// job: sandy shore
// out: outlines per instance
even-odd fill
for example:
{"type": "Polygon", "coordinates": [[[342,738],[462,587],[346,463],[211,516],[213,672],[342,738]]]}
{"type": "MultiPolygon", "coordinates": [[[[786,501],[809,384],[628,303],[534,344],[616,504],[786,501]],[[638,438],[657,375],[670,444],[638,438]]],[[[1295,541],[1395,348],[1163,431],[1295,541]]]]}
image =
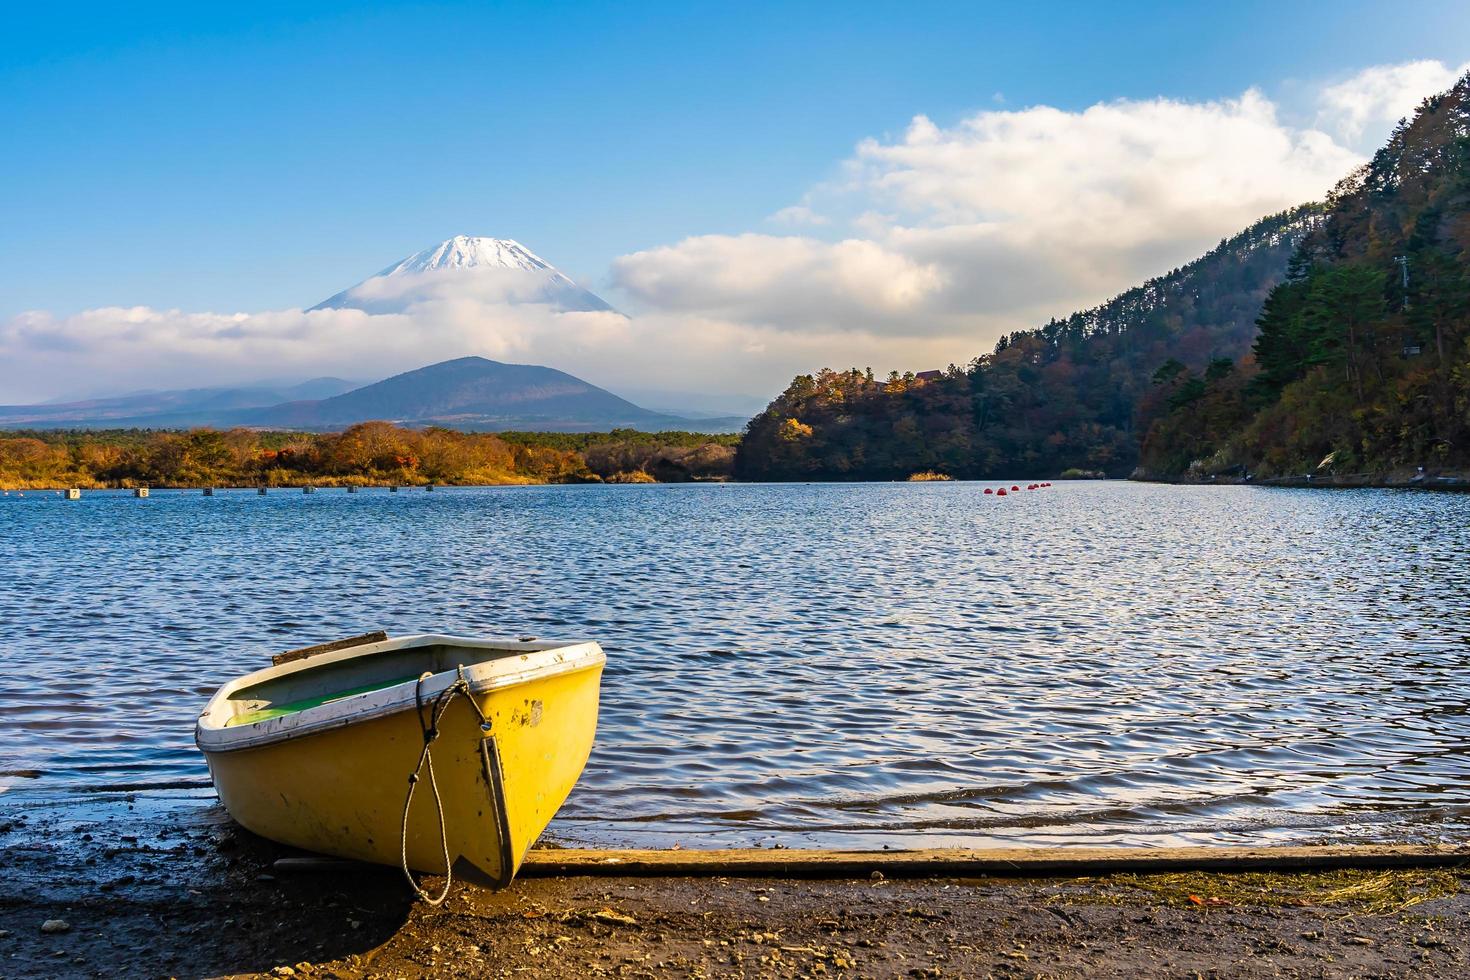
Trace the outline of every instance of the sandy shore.
{"type": "Polygon", "coordinates": [[[0,879],[0,973],[4,977],[471,977],[704,976],[708,977],[887,976],[1438,976],[1470,974],[1470,874],[1459,870],[1333,872],[1292,875],[1119,875],[1087,879],[1011,880],[994,879],[802,881],[729,878],[526,878],[499,894],[459,887],[442,909],[412,904],[397,872],[374,869],[286,874],[273,865],[284,852],[233,827],[216,807],[158,813],[121,803],[102,809],[28,808],[0,819],[4,872],[0,879]]]}

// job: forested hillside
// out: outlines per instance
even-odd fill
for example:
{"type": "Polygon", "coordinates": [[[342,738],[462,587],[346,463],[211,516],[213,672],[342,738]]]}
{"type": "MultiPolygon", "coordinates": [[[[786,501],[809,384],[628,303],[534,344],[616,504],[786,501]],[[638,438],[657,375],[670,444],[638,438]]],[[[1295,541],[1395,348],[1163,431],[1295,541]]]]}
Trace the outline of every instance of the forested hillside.
{"type": "Polygon", "coordinates": [[[736,463],[738,476],[768,479],[893,479],[929,469],[961,477],[1059,474],[1069,469],[1170,478],[1185,476],[1380,473],[1407,468],[1463,468],[1470,464],[1470,299],[1466,262],[1470,236],[1470,80],[1470,75],[1449,92],[1426,100],[1369,163],[1343,180],[1325,203],[1268,217],[1194,262],[1085,312],[1001,339],[994,352],[933,378],[891,375],[885,382],[858,370],[801,376],[748,427],[736,463]]]}
{"type": "Polygon", "coordinates": [[[1450,91],[1425,101],[1411,122],[1402,123],[1372,161],[1343,181],[1327,201],[1325,221],[1304,239],[1283,282],[1268,297],[1250,362],[1240,366],[1218,364],[1201,373],[1167,365],[1152,401],[1163,405],[1143,447],[1143,466],[1154,475],[1382,473],[1403,469],[1463,468],[1470,464],[1470,271],[1470,75],[1450,91]]]}
{"type": "Polygon", "coordinates": [[[1125,476],[1137,464],[1139,439],[1152,417],[1137,414],[1159,366],[1171,359],[1199,371],[1215,360],[1235,360],[1248,352],[1263,301],[1284,275],[1289,257],[1319,219],[1317,207],[1305,206],[1264,219],[1192,263],[1128,291],[1098,307],[1002,338],[993,353],[981,355],[964,368],[952,367],[933,380],[893,374],[883,381],[859,370],[802,375],[760,415],[750,422],[737,459],[737,474],[749,479],[896,479],[927,469],[962,477],[1059,472],[1073,467],[1125,476]]]}

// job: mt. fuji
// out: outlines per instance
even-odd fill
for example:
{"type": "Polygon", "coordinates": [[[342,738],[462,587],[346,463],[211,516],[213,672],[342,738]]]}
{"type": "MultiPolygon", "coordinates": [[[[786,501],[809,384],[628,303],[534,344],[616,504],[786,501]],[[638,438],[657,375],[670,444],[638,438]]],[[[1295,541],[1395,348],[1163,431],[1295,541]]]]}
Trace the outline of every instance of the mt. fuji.
{"type": "Polygon", "coordinates": [[[390,265],[380,273],[315,305],[312,310],[353,308],[372,313],[400,313],[420,304],[470,297],[484,301],[516,305],[530,303],[546,305],[560,312],[617,312],[609,303],[587,290],[520,243],[513,240],[482,237],[456,236],[390,265]]]}

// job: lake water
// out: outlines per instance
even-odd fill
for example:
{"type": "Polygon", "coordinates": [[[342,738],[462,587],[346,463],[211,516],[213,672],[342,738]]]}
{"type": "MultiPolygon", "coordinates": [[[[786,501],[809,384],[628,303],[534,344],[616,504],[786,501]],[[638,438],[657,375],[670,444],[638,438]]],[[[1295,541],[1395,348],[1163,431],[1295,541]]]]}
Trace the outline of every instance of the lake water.
{"type": "Polygon", "coordinates": [[[1470,495],[1071,483],[997,499],[975,484],[599,486],[296,493],[88,493],[76,503],[36,492],[0,497],[0,810],[43,800],[145,800],[156,806],[202,807],[214,799],[191,733],[194,716],[214,687],[286,648],[374,629],[597,639],[608,653],[598,741],[583,779],[548,833],[562,842],[664,846],[1115,843],[1462,840],[1470,826],[1470,495]]]}

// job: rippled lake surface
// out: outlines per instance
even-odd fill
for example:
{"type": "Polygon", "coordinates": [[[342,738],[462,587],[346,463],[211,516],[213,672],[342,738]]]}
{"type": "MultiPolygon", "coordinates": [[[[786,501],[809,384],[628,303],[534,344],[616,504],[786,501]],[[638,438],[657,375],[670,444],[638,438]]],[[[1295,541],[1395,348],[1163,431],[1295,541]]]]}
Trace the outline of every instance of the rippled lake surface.
{"type": "Polygon", "coordinates": [[[1336,840],[1464,840],[1470,827],[1470,496],[1392,491],[1310,491],[1076,483],[996,499],[977,484],[546,487],[302,493],[89,493],[76,503],[37,492],[0,497],[0,810],[44,799],[147,799],[160,806],[203,806],[214,798],[192,738],[193,716],[220,682],[268,663],[271,652],[371,629],[597,639],[608,653],[598,741],[584,777],[548,833],[562,842],[688,846],[1274,842],[1336,840]]]}

